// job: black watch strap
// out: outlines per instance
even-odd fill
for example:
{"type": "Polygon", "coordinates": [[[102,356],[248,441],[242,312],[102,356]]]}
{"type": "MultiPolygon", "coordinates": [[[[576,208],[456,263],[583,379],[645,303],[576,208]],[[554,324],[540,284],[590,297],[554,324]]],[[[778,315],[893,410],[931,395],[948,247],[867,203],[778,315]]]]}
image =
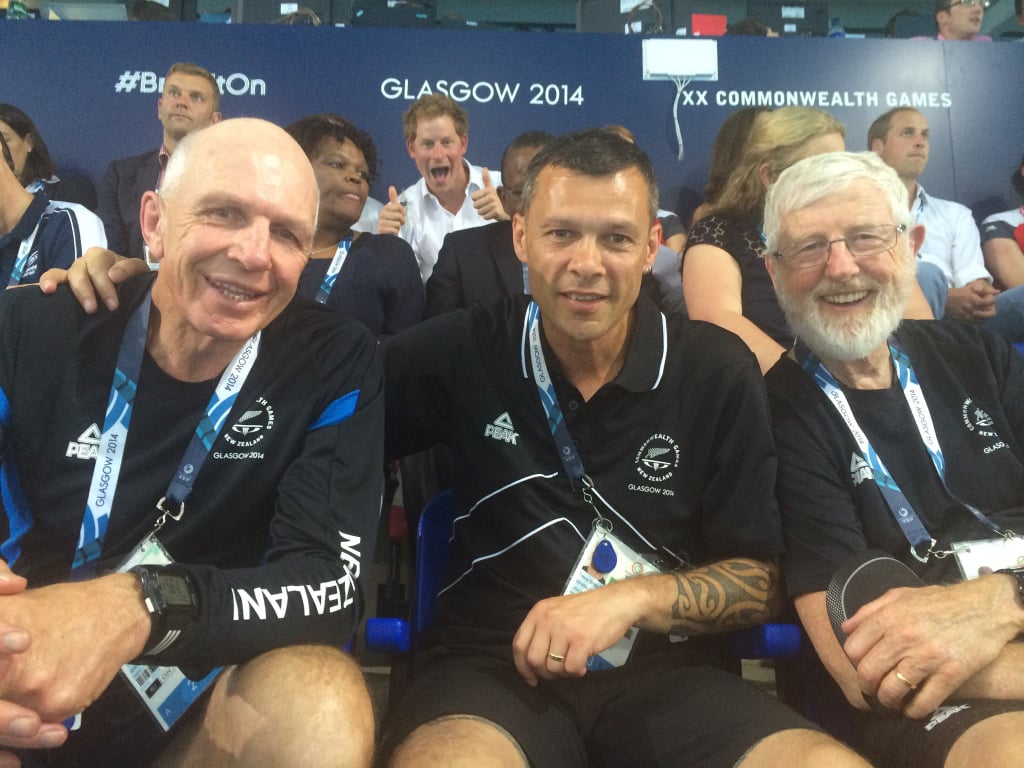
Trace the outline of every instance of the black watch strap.
{"type": "Polygon", "coordinates": [[[139,577],[145,604],[151,619],[151,631],[142,656],[158,656],[172,646],[182,634],[195,624],[199,616],[198,595],[190,574],[183,568],[172,564],[159,566],[137,566],[131,569],[139,577]]]}
{"type": "Polygon", "coordinates": [[[1024,606],[1024,568],[1010,568],[997,570],[997,573],[1005,573],[1014,577],[1016,581],[1018,593],[1018,598],[1022,606],[1024,606]]]}

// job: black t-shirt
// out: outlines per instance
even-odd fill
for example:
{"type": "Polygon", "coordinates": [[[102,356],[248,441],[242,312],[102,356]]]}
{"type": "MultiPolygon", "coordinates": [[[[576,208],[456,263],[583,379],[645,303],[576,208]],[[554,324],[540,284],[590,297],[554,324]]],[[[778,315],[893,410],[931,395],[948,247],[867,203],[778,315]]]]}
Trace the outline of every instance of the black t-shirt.
{"type": "MultiPolygon", "coordinates": [[[[860,452],[845,423],[814,381],[790,357],[783,357],[766,375],[779,463],[778,493],[786,542],[785,568],[788,588],[793,595],[824,590],[841,563],[868,548],[882,549],[903,561],[931,584],[960,578],[953,558],[931,558],[925,566],[910,556],[908,544],[874,480],[864,472],[860,452]]],[[[1002,526],[1019,531],[1024,518],[1024,359],[1002,338],[965,323],[949,321],[903,321],[895,335],[909,357],[923,391],[945,461],[945,483],[953,497],[975,506],[1002,526]]],[[[941,549],[948,549],[951,541],[992,538],[994,534],[940,488],[931,460],[922,452],[920,435],[898,388],[890,391],[857,393],[849,400],[858,420],[941,549]]]]}

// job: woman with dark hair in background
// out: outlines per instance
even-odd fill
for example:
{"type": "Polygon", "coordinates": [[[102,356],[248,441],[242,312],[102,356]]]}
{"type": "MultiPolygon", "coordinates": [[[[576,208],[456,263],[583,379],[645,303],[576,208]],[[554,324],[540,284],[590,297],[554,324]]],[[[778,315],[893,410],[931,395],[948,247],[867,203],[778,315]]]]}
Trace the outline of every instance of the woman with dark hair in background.
{"type": "Polygon", "coordinates": [[[708,214],[694,224],[683,260],[682,275],[684,295],[691,318],[712,322],[736,333],[757,356],[763,372],[767,371],[793,342],[793,336],[778,304],[771,281],[763,262],[763,240],[761,222],[767,188],[787,167],[808,156],[844,149],[844,126],[830,114],[809,107],[785,107],[757,115],[737,165],[708,214]]]}
{"type": "Polygon", "coordinates": [[[298,293],[357,318],[379,336],[392,334],[421,321],[424,303],[423,288],[418,266],[410,246],[404,240],[392,235],[377,235],[353,231],[352,227],[359,219],[378,169],[377,151],[371,137],[340,116],[332,114],[318,114],[299,119],[286,129],[306,153],[314,169],[320,192],[319,217],[310,260],[300,278],[298,293]]]}
{"type": "Polygon", "coordinates": [[[0,132],[10,149],[15,165],[15,174],[28,191],[34,193],[42,190],[48,199],[81,204],[95,211],[96,199],[95,188],[87,178],[77,175],[62,181],[56,174],[56,167],[45,141],[33,122],[24,111],[11,104],[0,103],[0,132]]]}
{"type": "MultiPolygon", "coordinates": [[[[806,157],[844,149],[845,128],[836,118],[817,109],[793,106],[756,115],[738,163],[708,215],[694,224],[683,260],[682,279],[685,300],[691,318],[712,322],[736,333],[756,355],[763,373],[767,371],[795,341],[780,307],[764,262],[764,242],[761,224],[767,189],[785,169],[806,157]]],[[[915,282],[906,317],[932,318],[924,296],[915,282]]]]}
{"type": "Polygon", "coordinates": [[[769,110],[763,107],[750,107],[737,110],[730,114],[722,124],[717,134],[712,150],[707,182],[704,188],[705,202],[698,206],[693,214],[690,227],[709,213],[721,194],[729,178],[739,161],[757,115],[769,110]]]}

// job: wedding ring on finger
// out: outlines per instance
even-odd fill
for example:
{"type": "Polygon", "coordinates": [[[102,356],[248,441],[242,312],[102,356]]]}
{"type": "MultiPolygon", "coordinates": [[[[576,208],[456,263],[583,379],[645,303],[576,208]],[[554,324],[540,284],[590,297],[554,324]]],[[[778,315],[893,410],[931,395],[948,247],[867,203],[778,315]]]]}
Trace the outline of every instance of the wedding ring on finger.
{"type": "Polygon", "coordinates": [[[550,652],[549,651],[547,655],[550,660],[560,663],[564,662],[566,656],[557,654],[550,652]]]}
{"type": "Polygon", "coordinates": [[[918,687],[918,684],[914,683],[906,677],[898,670],[894,670],[895,677],[902,683],[907,686],[910,691],[916,691],[918,687]]]}

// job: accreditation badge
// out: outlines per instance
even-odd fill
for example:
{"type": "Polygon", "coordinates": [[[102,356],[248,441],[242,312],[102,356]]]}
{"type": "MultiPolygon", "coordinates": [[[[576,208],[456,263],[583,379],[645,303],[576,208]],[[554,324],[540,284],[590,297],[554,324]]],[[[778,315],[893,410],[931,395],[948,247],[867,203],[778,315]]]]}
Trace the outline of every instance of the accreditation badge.
{"type": "MultiPolygon", "coordinates": [[[[152,666],[143,664],[127,664],[122,666],[121,672],[131,688],[137,693],[145,707],[164,732],[168,731],[209,686],[221,671],[220,666],[198,681],[191,680],[177,667],[152,666]]],[[[174,561],[155,534],[151,532],[140,541],[117,570],[122,573],[137,565],[167,565],[174,561]]]]}
{"type": "MultiPolygon", "coordinates": [[[[563,595],[575,594],[604,586],[612,582],[637,576],[660,573],[660,569],[645,557],[637,553],[611,533],[610,528],[600,520],[595,522],[592,532],[584,546],[563,589],[563,595]]],[[[596,671],[623,666],[627,662],[639,631],[638,627],[630,627],[622,638],[612,646],[587,660],[587,671],[596,671]]]]}
{"type": "Polygon", "coordinates": [[[1024,567],[1024,538],[1014,535],[1006,537],[974,541],[953,542],[951,548],[962,576],[967,580],[978,577],[981,567],[987,567],[995,571],[1002,569],[1024,567]]]}

